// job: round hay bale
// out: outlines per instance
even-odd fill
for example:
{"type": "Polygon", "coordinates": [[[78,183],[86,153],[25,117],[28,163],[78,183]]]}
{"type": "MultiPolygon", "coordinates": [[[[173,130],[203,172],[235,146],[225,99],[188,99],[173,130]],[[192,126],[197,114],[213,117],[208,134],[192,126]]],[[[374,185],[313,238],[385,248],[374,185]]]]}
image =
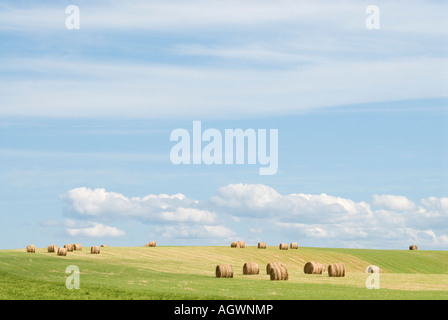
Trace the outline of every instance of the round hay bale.
{"type": "Polygon", "coordinates": [[[270,270],[277,265],[284,265],[280,262],[271,262],[267,264],[266,267],[266,274],[270,275],[270,270]]]}
{"type": "Polygon", "coordinates": [[[328,275],[331,277],[345,277],[345,265],[342,263],[333,263],[335,264],[330,264],[328,267],[328,275]]]}
{"type": "Polygon", "coordinates": [[[57,255],[60,256],[66,256],[67,254],[67,248],[63,247],[65,248],[58,248],[57,251],[57,255]]]}
{"type": "Polygon", "coordinates": [[[238,241],[240,249],[241,248],[245,248],[245,241],[244,240],[240,240],[241,241],[238,241]]]}
{"type": "Polygon", "coordinates": [[[409,250],[418,250],[418,247],[415,245],[410,245],[409,250]]]}
{"type": "Polygon", "coordinates": [[[325,265],[312,261],[311,262],[307,262],[304,267],[304,273],[307,274],[323,274],[321,273],[325,272],[325,265]]]}
{"type": "Polygon", "coordinates": [[[67,244],[63,246],[65,247],[64,248],[68,249],[67,250],[67,252],[72,252],[74,247],[73,244],[67,244]]]}
{"type": "Polygon", "coordinates": [[[246,275],[259,274],[259,266],[257,263],[253,262],[248,262],[244,264],[243,269],[243,274],[246,275]]]}
{"type": "Polygon", "coordinates": [[[57,245],[55,244],[48,246],[48,252],[56,252],[57,250],[57,245]]]}
{"type": "Polygon", "coordinates": [[[234,241],[232,242],[231,243],[231,247],[234,248],[240,248],[240,242],[238,241],[239,242],[235,241],[234,241]]]}
{"type": "Polygon", "coordinates": [[[100,254],[100,247],[98,246],[92,246],[91,249],[91,254],[100,254]]]}
{"type": "Polygon", "coordinates": [[[149,241],[149,247],[156,247],[156,241],[149,241]]]}
{"type": "Polygon", "coordinates": [[[380,273],[380,269],[379,267],[374,265],[371,265],[366,268],[366,273],[380,273]]]}
{"type": "Polygon", "coordinates": [[[298,249],[299,248],[298,243],[294,243],[294,242],[290,244],[290,249],[298,249]]]}
{"type": "MultiPolygon", "coordinates": [[[[104,245],[101,245],[101,247],[108,247],[110,246],[106,244],[102,244],[104,245]]],[[[148,245],[149,247],[149,244],[148,245]]],[[[146,245],[145,244],[145,246],[146,246],[146,245]]]]}
{"type": "Polygon", "coordinates": [[[78,243],[76,244],[74,244],[73,247],[74,250],[82,250],[82,245],[78,243]]]}
{"type": "Polygon", "coordinates": [[[222,265],[217,265],[216,270],[216,277],[219,278],[233,278],[233,270],[232,265],[228,264],[220,264],[222,265]]]}
{"type": "Polygon", "coordinates": [[[27,245],[27,249],[26,247],[27,252],[34,253],[35,253],[36,248],[35,245],[27,245]]]}
{"type": "Polygon", "coordinates": [[[259,242],[258,245],[258,249],[266,249],[266,243],[264,242],[259,242]]]}
{"type": "Polygon", "coordinates": [[[288,250],[288,244],[286,243],[280,243],[279,248],[281,250],[288,250]]]}
{"type": "Polygon", "coordinates": [[[144,243],[144,247],[149,247],[149,243],[145,244],[144,243]]]}
{"type": "Polygon", "coordinates": [[[288,271],[285,265],[281,264],[275,264],[270,270],[270,280],[289,280],[289,276],[288,271]]]}

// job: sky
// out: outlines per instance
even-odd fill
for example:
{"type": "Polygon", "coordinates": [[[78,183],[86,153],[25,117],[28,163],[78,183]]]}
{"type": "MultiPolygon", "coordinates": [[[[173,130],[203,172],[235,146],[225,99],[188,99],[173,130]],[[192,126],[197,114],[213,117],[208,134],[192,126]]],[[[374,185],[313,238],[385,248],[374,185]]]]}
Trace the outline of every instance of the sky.
{"type": "MultiPolygon", "coordinates": [[[[0,249],[23,248],[32,243],[39,247],[79,242],[88,245],[140,246],[154,240],[160,245],[230,245],[231,241],[245,240],[247,245],[298,242],[300,246],[388,249],[407,249],[410,243],[427,250],[448,250],[448,81],[447,4],[442,1],[377,1],[379,30],[366,28],[368,1],[130,1],[3,1],[0,6],[0,249]],[[190,133],[192,158],[196,155],[193,144],[195,121],[202,123],[199,137],[208,130],[221,138],[224,151],[226,130],[252,130],[259,142],[262,131],[278,130],[278,169],[272,175],[260,175],[261,162],[258,143],[256,163],[249,163],[250,146],[246,145],[244,164],[174,164],[169,155],[178,142],[169,138],[177,128],[190,133]],[[70,4],[79,7],[79,29],[68,29],[66,23],[73,13],[65,11],[70,4]]],[[[203,139],[200,151],[210,143],[203,139]]],[[[275,150],[267,143],[268,152],[275,150]]]]}

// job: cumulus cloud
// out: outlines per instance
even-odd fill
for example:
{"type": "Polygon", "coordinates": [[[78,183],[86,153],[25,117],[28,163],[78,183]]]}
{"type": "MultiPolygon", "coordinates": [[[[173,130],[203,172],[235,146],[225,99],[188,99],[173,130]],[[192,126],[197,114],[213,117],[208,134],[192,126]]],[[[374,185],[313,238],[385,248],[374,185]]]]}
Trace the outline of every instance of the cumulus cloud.
{"type": "Polygon", "coordinates": [[[164,237],[170,239],[187,239],[191,238],[202,239],[206,238],[210,239],[213,238],[224,239],[228,240],[232,237],[236,235],[236,233],[230,229],[222,225],[204,225],[200,226],[182,225],[177,226],[166,226],[159,229],[164,237]]]}
{"type": "Polygon", "coordinates": [[[92,189],[84,187],[69,190],[66,194],[60,197],[67,205],[66,210],[67,214],[79,217],[86,217],[107,220],[122,218],[136,218],[146,222],[152,222],[156,221],[163,222],[183,222],[206,223],[213,223],[216,219],[216,215],[212,212],[198,208],[198,201],[193,200],[188,198],[182,194],[175,194],[171,195],[163,194],[155,195],[151,194],[141,198],[137,197],[129,198],[119,193],[107,191],[103,188],[92,189]]]}
{"type": "Polygon", "coordinates": [[[97,236],[124,236],[124,231],[104,224],[105,221],[126,221],[135,219],[155,228],[157,234],[161,237],[173,241],[180,239],[205,239],[209,242],[226,241],[237,237],[254,241],[266,241],[270,239],[277,242],[289,238],[311,245],[353,247],[398,248],[407,247],[410,242],[419,244],[424,247],[438,248],[448,245],[448,229],[446,225],[448,214],[448,198],[429,197],[415,202],[402,195],[373,195],[371,203],[325,194],[313,194],[299,193],[281,194],[273,188],[262,184],[239,184],[226,185],[217,190],[217,194],[204,201],[193,200],[182,194],[152,194],[142,197],[127,197],[121,194],[103,189],[74,188],[61,197],[67,205],[65,213],[75,219],[66,221],[65,225],[70,235],[97,236]]]}
{"type": "Polygon", "coordinates": [[[312,245],[319,242],[325,245],[368,247],[380,246],[384,247],[405,246],[410,241],[419,243],[432,247],[443,245],[448,230],[442,220],[448,216],[448,199],[431,197],[422,199],[417,204],[403,195],[373,195],[371,203],[324,194],[316,194],[294,193],[281,195],[273,188],[263,185],[230,184],[219,189],[216,196],[211,197],[210,202],[216,212],[231,214],[239,217],[241,223],[250,223],[249,231],[259,229],[266,233],[270,233],[302,239],[312,245]]]}
{"type": "Polygon", "coordinates": [[[124,236],[126,233],[118,228],[97,223],[92,223],[91,227],[75,228],[66,228],[67,233],[71,236],[91,237],[96,238],[113,237],[117,237],[124,236]]]}
{"type": "Polygon", "coordinates": [[[373,200],[372,204],[379,207],[392,210],[411,210],[415,209],[415,204],[404,196],[392,195],[373,195],[373,200]]]}
{"type": "Polygon", "coordinates": [[[262,218],[265,217],[274,217],[291,220],[301,219],[308,222],[319,221],[324,218],[333,222],[339,222],[343,220],[352,219],[356,216],[367,218],[371,213],[370,206],[364,202],[356,202],[352,200],[323,194],[316,195],[299,193],[295,194],[282,195],[270,187],[258,184],[251,185],[243,184],[230,184],[219,189],[217,196],[213,196],[210,200],[211,204],[217,209],[228,210],[239,213],[239,216],[246,216],[262,218]]]}

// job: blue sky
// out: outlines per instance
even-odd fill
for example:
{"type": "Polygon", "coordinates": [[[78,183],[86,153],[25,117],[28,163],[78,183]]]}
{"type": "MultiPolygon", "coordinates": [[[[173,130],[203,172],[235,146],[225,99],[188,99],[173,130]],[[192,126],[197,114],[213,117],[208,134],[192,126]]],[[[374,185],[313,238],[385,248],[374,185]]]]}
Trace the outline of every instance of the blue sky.
{"type": "Polygon", "coordinates": [[[81,242],[88,244],[140,245],[154,239],[165,245],[226,244],[243,238],[249,245],[265,240],[269,245],[297,241],[300,245],[404,249],[413,242],[424,248],[445,250],[448,246],[447,61],[447,23],[443,14],[447,8],[441,1],[379,1],[381,29],[368,31],[365,26],[367,1],[244,1],[125,1],[23,2],[7,1],[0,4],[0,249],[81,242]],[[177,128],[192,130],[192,121],[200,120],[204,129],[279,129],[279,170],[274,176],[260,176],[257,165],[173,165],[170,161],[170,133],[177,128]],[[73,3],[80,7],[80,30],[65,29],[65,8],[73,3]]]}

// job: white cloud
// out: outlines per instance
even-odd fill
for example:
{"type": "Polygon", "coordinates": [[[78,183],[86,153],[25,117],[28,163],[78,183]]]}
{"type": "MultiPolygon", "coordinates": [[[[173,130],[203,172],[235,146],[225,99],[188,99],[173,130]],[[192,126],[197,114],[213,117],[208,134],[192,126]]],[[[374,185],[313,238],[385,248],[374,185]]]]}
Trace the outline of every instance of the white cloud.
{"type": "Polygon", "coordinates": [[[216,215],[212,212],[197,208],[198,202],[188,198],[182,194],[175,194],[171,195],[163,194],[155,195],[151,194],[141,198],[137,197],[129,198],[119,193],[107,191],[103,188],[92,189],[83,187],[70,190],[61,197],[68,206],[66,210],[67,213],[78,217],[85,217],[106,220],[122,218],[136,218],[146,222],[156,221],[161,222],[179,222],[212,223],[216,221],[216,215]]]}
{"type": "Polygon", "coordinates": [[[448,235],[444,234],[445,235],[441,235],[439,238],[439,243],[444,246],[447,247],[448,247],[448,235]]]}
{"type": "Polygon", "coordinates": [[[182,225],[177,225],[175,226],[166,226],[160,229],[161,235],[168,239],[205,239],[224,240],[228,240],[235,236],[235,232],[228,228],[222,225],[204,225],[200,226],[182,225]]]}
{"type": "Polygon", "coordinates": [[[268,208],[272,203],[276,203],[281,196],[273,189],[267,186],[260,184],[243,184],[232,184],[219,188],[218,193],[219,195],[211,198],[211,202],[216,205],[222,207],[226,207],[234,209],[255,210],[268,208]]]}
{"type": "Polygon", "coordinates": [[[437,198],[435,197],[430,197],[426,199],[421,199],[421,205],[419,208],[419,213],[426,217],[444,217],[448,218],[448,197],[437,198]]]}
{"type": "Polygon", "coordinates": [[[144,197],[127,197],[121,194],[103,189],[76,188],[68,191],[62,198],[67,204],[67,213],[76,219],[65,221],[66,230],[72,235],[81,235],[90,236],[105,235],[116,236],[123,235],[124,231],[104,225],[101,221],[127,221],[136,219],[154,227],[158,236],[171,241],[205,241],[218,244],[237,237],[251,241],[283,241],[284,237],[313,246],[348,246],[378,248],[404,248],[413,242],[427,248],[441,248],[446,247],[448,230],[445,222],[448,214],[448,198],[427,197],[416,204],[405,196],[395,195],[374,195],[370,203],[324,194],[307,194],[301,193],[281,194],[273,188],[262,184],[244,184],[240,183],[227,185],[219,188],[216,195],[205,201],[200,201],[189,198],[182,194],[151,194],[144,197]]]}
{"type": "Polygon", "coordinates": [[[80,228],[66,228],[67,233],[71,236],[76,237],[74,236],[85,237],[101,238],[108,237],[120,237],[125,235],[126,233],[118,228],[97,223],[92,223],[92,226],[88,227],[80,228]]]}
{"type": "Polygon", "coordinates": [[[379,207],[386,209],[395,210],[411,210],[415,209],[415,204],[404,196],[392,195],[373,195],[373,199],[372,204],[379,207]]]}
{"type": "Polygon", "coordinates": [[[210,200],[211,204],[217,209],[228,210],[233,213],[238,213],[238,216],[246,216],[262,218],[265,217],[275,217],[288,220],[302,219],[306,222],[325,220],[333,222],[340,222],[349,219],[356,219],[356,217],[366,219],[371,215],[370,206],[364,202],[356,202],[351,200],[324,194],[317,195],[307,194],[294,194],[282,195],[273,189],[267,186],[259,184],[230,184],[220,188],[217,196],[213,196],[210,200]]]}

